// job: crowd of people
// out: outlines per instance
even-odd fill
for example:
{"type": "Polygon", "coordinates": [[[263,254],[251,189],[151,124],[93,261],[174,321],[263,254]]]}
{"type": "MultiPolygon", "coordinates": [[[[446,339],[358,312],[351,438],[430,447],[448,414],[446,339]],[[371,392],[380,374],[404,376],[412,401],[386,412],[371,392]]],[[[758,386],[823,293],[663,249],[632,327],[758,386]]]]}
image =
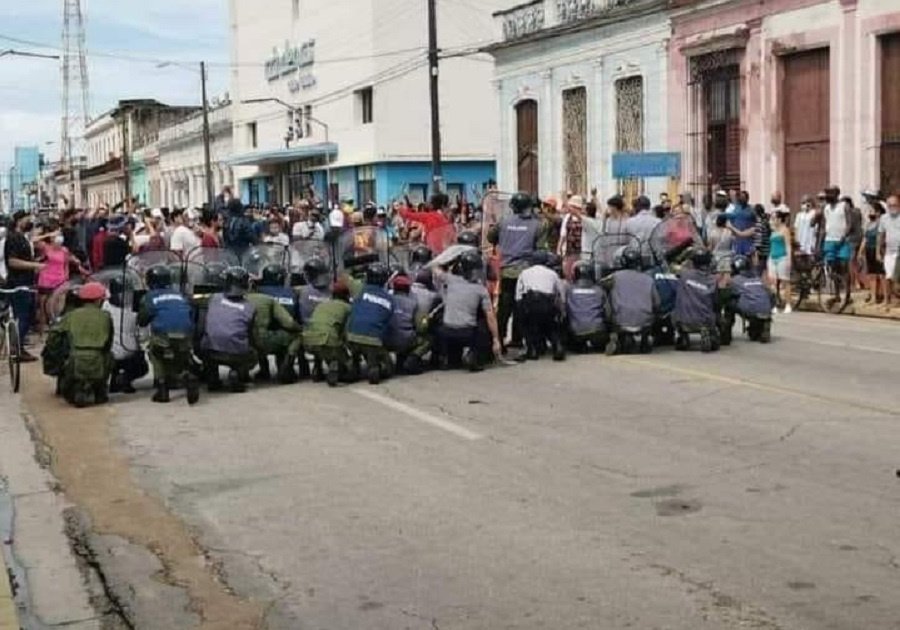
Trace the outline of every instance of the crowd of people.
{"type": "MultiPolygon", "coordinates": [[[[442,193],[415,207],[405,198],[386,208],[367,203],[356,209],[351,201],[327,210],[310,199],[285,207],[246,207],[226,187],[210,207],[194,210],[144,209],[130,202],[112,211],[104,205],[92,212],[14,213],[2,236],[2,278],[10,296],[23,340],[29,331],[49,332],[44,350],[45,371],[58,377],[59,392],[75,405],[106,402],[109,392],[129,392],[153,363],[154,401],[169,402],[172,387],[185,387],[189,403],[197,402],[201,384],[221,390],[220,367],[227,367],[227,389],[242,392],[251,378],[272,379],[269,356],[275,358],[276,378],[284,384],[307,378],[332,385],[363,378],[374,384],[395,374],[462,366],[476,371],[520,346],[517,360],[534,360],[548,353],[562,361],[568,351],[647,352],[666,342],[687,350],[695,334],[705,352],[729,343],[736,315],[744,316],[751,339],[768,342],[772,314],[791,311],[792,267],[818,257],[869,289],[869,301],[893,304],[900,247],[900,198],[866,191],[859,207],[832,185],[792,213],[775,192],[768,206],[751,205],[746,191],[719,191],[699,204],[686,192],[673,201],[663,194],[657,204],[640,195],[629,208],[620,195],[600,203],[596,193],[538,200],[527,194],[489,195],[482,204],[454,204],[442,193]],[[169,251],[186,261],[197,250],[220,248],[240,252],[263,244],[284,248],[294,242],[321,242],[332,255],[305,259],[300,273],[275,263],[254,274],[235,264],[199,292],[165,264],[151,267],[137,285],[113,273],[103,285],[90,279],[101,269],[123,269],[130,258],[148,251],[169,251]],[[336,244],[361,227],[406,250],[402,263],[364,246],[356,253],[336,244]],[[45,307],[48,296],[71,284],[64,313],[52,322],[45,307]]],[[[35,360],[26,350],[21,359],[35,360]]]]}

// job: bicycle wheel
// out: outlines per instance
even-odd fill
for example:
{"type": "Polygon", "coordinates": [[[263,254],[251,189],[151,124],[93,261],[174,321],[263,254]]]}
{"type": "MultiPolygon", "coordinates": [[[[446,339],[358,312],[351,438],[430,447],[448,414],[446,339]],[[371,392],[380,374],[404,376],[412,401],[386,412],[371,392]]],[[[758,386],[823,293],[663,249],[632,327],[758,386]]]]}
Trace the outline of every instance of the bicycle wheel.
{"type": "Polygon", "coordinates": [[[21,365],[20,358],[21,348],[17,324],[16,320],[9,320],[6,324],[6,329],[5,334],[7,354],[10,376],[11,386],[13,393],[18,393],[20,388],[21,380],[21,374],[20,369],[21,365]]]}
{"type": "Polygon", "coordinates": [[[809,297],[810,291],[810,276],[809,272],[802,272],[797,276],[796,285],[796,289],[792,306],[793,310],[799,310],[801,304],[809,297]]]}

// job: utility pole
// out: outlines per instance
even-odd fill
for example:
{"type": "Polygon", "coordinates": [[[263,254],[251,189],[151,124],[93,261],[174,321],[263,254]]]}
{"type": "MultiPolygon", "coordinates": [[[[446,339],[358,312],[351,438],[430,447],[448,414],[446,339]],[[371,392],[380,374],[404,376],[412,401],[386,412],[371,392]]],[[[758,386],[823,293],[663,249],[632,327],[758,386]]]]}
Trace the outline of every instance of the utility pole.
{"type": "Polygon", "coordinates": [[[428,12],[428,26],[429,46],[428,55],[431,113],[431,139],[433,182],[433,193],[443,192],[443,181],[441,161],[441,142],[439,100],[439,73],[438,69],[439,53],[437,35],[436,0],[427,0],[428,12]]]}
{"type": "Polygon", "coordinates": [[[200,62],[200,68],[201,72],[203,119],[203,136],[206,186],[208,207],[211,211],[214,205],[215,195],[213,184],[210,154],[210,139],[209,116],[209,110],[207,94],[207,79],[205,62],[200,62]]]}

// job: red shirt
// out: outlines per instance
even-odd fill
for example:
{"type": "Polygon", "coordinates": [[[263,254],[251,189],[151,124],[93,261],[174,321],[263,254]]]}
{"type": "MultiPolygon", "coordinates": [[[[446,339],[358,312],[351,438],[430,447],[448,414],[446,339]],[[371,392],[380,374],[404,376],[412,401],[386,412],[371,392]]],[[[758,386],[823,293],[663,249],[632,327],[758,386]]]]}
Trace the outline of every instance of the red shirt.
{"type": "Polygon", "coordinates": [[[214,235],[207,232],[203,232],[201,239],[201,247],[206,248],[219,248],[220,244],[218,238],[214,235]]]}

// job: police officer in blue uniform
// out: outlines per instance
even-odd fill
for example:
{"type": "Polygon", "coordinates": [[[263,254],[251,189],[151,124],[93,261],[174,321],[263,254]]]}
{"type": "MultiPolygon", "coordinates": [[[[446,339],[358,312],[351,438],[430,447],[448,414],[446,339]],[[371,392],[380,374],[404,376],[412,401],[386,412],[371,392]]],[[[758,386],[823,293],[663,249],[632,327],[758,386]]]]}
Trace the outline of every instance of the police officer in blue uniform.
{"type": "MultiPolygon", "coordinates": [[[[502,345],[503,345],[509,321],[515,308],[515,295],[518,278],[521,273],[528,265],[529,258],[536,248],[541,228],[540,220],[533,214],[534,199],[526,193],[520,192],[512,196],[510,204],[513,214],[504,218],[488,232],[488,239],[491,244],[499,246],[501,255],[500,268],[500,290],[497,317],[502,345]]],[[[513,343],[521,343],[521,334],[518,324],[513,320],[513,343]]]]}
{"type": "Polygon", "coordinates": [[[365,281],[354,298],[347,326],[347,342],[353,356],[354,366],[358,366],[361,358],[365,357],[368,382],[374,385],[393,374],[393,367],[389,353],[385,346],[393,311],[393,298],[385,287],[391,275],[388,267],[381,262],[369,264],[365,273],[365,281]]]}
{"type": "Polygon", "coordinates": [[[210,298],[203,337],[201,344],[207,382],[210,391],[217,391],[223,389],[219,374],[219,366],[223,365],[230,368],[228,380],[229,390],[234,393],[246,392],[246,384],[250,379],[249,373],[256,365],[259,359],[251,344],[251,335],[255,314],[255,306],[246,300],[246,294],[249,289],[250,279],[247,270],[237,267],[231,267],[224,274],[224,292],[215,294],[210,298]]]}
{"type": "Polygon", "coordinates": [[[718,350],[720,345],[718,323],[718,283],[717,276],[711,271],[712,255],[707,249],[699,249],[692,254],[690,266],[684,266],[679,275],[679,283],[674,310],[671,316],[677,331],[676,349],[687,351],[690,347],[690,333],[700,333],[701,351],[706,352],[718,350]]]}
{"type": "Polygon", "coordinates": [[[183,382],[186,388],[187,400],[191,406],[199,400],[199,383],[191,369],[193,361],[192,342],[194,327],[191,306],[183,295],[172,288],[172,278],[170,270],[164,266],[153,266],[146,273],[146,282],[149,290],[142,300],[137,319],[138,326],[150,328],[151,333],[148,352],[154,371],[154,393],[152,400],[158,403],[168,403],[170,386],[178,382],[183,382]]]}
{"type": "Polygon", "coordinates": [[[584,351],[589,348],[595,351],[603,351],[608,341],[610,310],[609,301],[605,291],[596,284],[594,276],[594,265],[587,261],[578,261],[573,268],[573,283],[566,288],[566,300],[567,324],[569,336],[569,345],[577,351],[584,351]]]}

